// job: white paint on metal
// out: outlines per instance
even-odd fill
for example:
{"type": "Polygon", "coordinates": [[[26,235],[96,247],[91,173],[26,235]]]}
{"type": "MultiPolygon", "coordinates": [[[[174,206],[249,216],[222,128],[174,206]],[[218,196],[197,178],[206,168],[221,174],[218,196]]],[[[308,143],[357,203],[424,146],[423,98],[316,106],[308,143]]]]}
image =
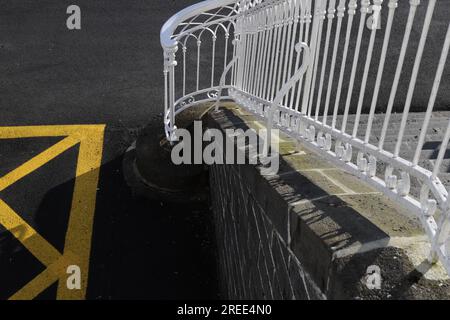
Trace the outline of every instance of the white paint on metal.
{"type": "MultiPolygon", "coordinates": [[[[179,12],[163,26],[160,39],[164,50],[164,124],[167,137],[172,141],[176,140],[176,114],[203,102],[232,100],[265,122],[271,140],[270,129],[276,128],[302,143],[317,154],[361,179],[420,219],[431,248],[431,261],[439,260],[450,274],[450,210],[447,180],[440,181],[450,140],[450,122],[441,126],[442,137],[435,161],[428,161],[431,167],[421,165],[422,149],[429,140],[428,134],[435,104],[439,99],[439,87],[444,75],[450,43],[450,24],[440,29],[445,37],[427,106],[423,106],[424,116],[417,144],[410,144],[408,122],[412,117],[410,113],[423,57],[426,53],[436,0],[429,0],[427,5],[421,5],[420,0],[412,0],[404,3],[409,9],[401,43],[394,43],[390,33],[402,22],[395,14],[398,0],[341,0],[207,0],[179,12]],[[394,105],[401,83],[409,83],[400,123],[393,125],[394,105]],[[387,9],[387,21],[383,23],[383,30],[366,27],[369,14],[382,14],[387,9]],[[371,89],[368,84],[372,76],[375,81],[368,115],[363,114],[365,96],[371,89]],[[384,86],[384,73],[390,67],[394,73],[393,81],[384,86]],[[377,45],[377,33],[383,31],[384,35],[380,54],[374,49],[377,45]],[[412,31],[421,27],[420,41],[417,47],[411,46],[417,35],[412,31]],[[411,194],[412,181],[422,189],[421,195],[411,194]],[[379,98],[383,94],[389,94],[388,106],[380,105],[379,98]],[[404,72],[405,61],[414,61],[412,72],[404,72]],[[404,145],[413,148],[413,154],[402,155],[404,145]],[[193,83],[187,81],[189,72],[195,72],[193,83]],[[216,49],[220,44],[224,49],[223,55],[216,54],[216,49]],[[352,98],[357,89],[359,98],[354,104],[352,98]],[[400,48],[400,53],[391,53],[392,48],[400,48]],[[382,92],[382,87],[390,87],[390,92],[382,92]],[[393,153],[386,150],[391,144],[394,148],[393,153]],[[390,142],[393,130],[397,139],[390,142]],[[441,212],[439,219],[433,213],[437,211],[441,212]],[[372,143],[375,134],[380,140],[372,143]],[[333,114],[330,125],[327,118],[333,114]]],[[[347,193],[355,192],[340,184],[347,193]]]]}

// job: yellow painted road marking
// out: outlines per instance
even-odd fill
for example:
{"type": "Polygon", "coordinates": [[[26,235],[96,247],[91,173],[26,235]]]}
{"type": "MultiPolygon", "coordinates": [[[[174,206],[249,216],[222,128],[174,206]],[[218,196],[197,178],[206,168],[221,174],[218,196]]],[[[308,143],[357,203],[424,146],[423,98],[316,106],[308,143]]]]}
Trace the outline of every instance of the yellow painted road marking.
{"type": "Polygon", "coordinates": [[[3,201],[0,198],[0,223],[14,235],[35,257],[45,265],[49,265],[61,257],[61,254],[37,232],[28,224],[13,210],[3,201]]]}
{"type": "Polygon", "coordinates": [[[0,191],[3,191],[7,187],[13,184],[25,176],[36,170],[43,165],[75,145],[80,141],[71,137],[68,137],[63,140],[49,148],[37,156],[27,162],[18,168],[12,171],[6,175],[0,178],[0,191]]]}
{"type": "Polygon", "coordinates": [[[0,191],[4,190],[27,175],[36,170],[65,151],[78,144],[80,145],[78,156],[74,190],[68,226],[65,239],[64,251],[62,254],[56,249],[4,202],[0,199],[0,223],[7,229],[47,268],[13,295],[9,299],[32,299],[58,280],[57,299],[84,299],[86,294],[93,222],[96,200],[96,195],[103,148],[104,125],[68,125],[64,126],[0,127],[0,139],[12,139],[38,137],[48,137],[65,136],[67,137],[4,176],[0,178],[0,191]],[[81,290],[69,290],[66,285],[67,276],[66,271],[69,265],[78,265],[81,271],[81,290]]]}

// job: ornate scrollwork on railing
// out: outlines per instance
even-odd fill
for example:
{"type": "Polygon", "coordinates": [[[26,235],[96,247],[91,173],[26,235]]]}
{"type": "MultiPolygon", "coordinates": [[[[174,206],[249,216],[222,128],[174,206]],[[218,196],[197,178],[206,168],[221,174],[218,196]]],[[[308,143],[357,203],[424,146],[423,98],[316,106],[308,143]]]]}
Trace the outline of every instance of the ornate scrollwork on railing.
{"type": "Polygon", "coordinates": [[[394,168],[392,165],[388,165],[385,171],[385,181],[387,188],[388,188],[392,190],[396,189],[398,194],[404,197],[408,195],[410,191],[410,187],[411,183],[409,174],[407,172],[401,171],[400,175],[402,179],[398,179],[397,175],[393,174],[394,170],[394,168]]]}
{"type": "Polygon", "coordinates": [[[357,155],[357,159],[356,163],[358,168],[361,172],[366,174],[370,177],[374,177],[376,174],[376,168],[377,162],[376,158],[372,155],[369,155],[367,159],[366,155],[362,152],[360,150],[357,155]]]}
{"type": "Polygon", "coordinates": [[[178,52],[178,48],[176,45],[176,47],[164,49],[164,72],[168,72],[170,68],[177,66],[177,62],[175,57],[177,50],[178,52]]]}
{"type": "Polygon", "coordinates": [[[216,89],[212,90],[211,90],[207,92],[207,94],[208,98],[212,99],[216,99],[218,97],[219,91],[216,89]]]}
{"type": "Polygon", "coordinates": [[[430,194],[430,190],[428,185],[424,184],[421,189],[420,194],[420,202],[422,211],[425,216],[428,217],[434,216],[435,213],[437,209],[437,202],[435,199],[431,199],[429,198],[430,194]]]}
{"type": "Polygon", "coordinates": [[[317,134],[317,143],[319,147],[323,149],[325,144],[325,139],[323,131],[319,130],[319,132],[317,134]]]}
{"type": "Polygon", "coordinates": [[[343,145],[342,141],[338,140],[337,141],[335,147],[335,153],[337,157],[338,158],[347,163],[350,162],[351,162],[353,155],[353,149],[351,144],[347,143],[346,143],[343,145]]]}
{"type": "Polygon", "coordinates": [[[317,142],[318,146],[326,151],[330,151],[332,147],[332,138],[330,134],[328,133],[324,134],[324,132],[323,131],[319,131],[317,135],[317,142]]]}
{"type": "Polygon", "coordinates": [[[389,164],[385,170],[385,179],[386,187],[392,190],[396,188],[397,184],[397,176],[393,174],[394,168],[390,165],[389,164]]]}
{"type": "Polygon", "coordinates": [[[411,179],[409,173],[402,171],[401,174],[401,179],[398,181],[397,186],[397,190],[398,194],[404,197],[408,196],[410,192],[411,186],[411,179]]]}
{"type": "Polygon", "coordinates": [[[193,104],[196,100],[195,101],[195,97],[191,96],[187,96],[184,100],[179,103],[180,108],[181,107],[185,107],[185,106],[193,104]]]}

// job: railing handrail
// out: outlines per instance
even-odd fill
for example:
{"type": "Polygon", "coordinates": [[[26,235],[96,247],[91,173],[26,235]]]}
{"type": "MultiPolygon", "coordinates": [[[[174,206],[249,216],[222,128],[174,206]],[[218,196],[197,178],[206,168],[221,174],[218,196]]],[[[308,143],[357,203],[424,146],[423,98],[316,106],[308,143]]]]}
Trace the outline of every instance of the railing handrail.
{"type": "Polygon", "coordinates": [[[236,0],[207,0],[190,6],[180,11],[171,17],[163,26],[161,30],[160,37],[160,41],[163,48],[172,48],[177,45],[177,41],[172,38],[176,29],[181,23],[200,14],[219,7],[225,6],[236,3],[236,0]]]}

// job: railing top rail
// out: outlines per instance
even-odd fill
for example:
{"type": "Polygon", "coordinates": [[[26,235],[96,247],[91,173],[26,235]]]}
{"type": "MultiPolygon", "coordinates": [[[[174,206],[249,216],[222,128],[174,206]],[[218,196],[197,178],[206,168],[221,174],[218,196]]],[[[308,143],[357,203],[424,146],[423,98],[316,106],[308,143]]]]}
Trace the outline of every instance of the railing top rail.
{"type": "Polygon", "coordinates": [[[188,19],[196,16],[213,9],[230,5],[231,4],[236,4],[238,0],[207,0],[202,2],[195,4],[184,9],[179,12],[171,17],[163,26],[161,30],[160,38],[161,44],[163,48],[171,48],[176,46],[177,42],[173,37],[174,32],[179,25],[188,19]]]}

